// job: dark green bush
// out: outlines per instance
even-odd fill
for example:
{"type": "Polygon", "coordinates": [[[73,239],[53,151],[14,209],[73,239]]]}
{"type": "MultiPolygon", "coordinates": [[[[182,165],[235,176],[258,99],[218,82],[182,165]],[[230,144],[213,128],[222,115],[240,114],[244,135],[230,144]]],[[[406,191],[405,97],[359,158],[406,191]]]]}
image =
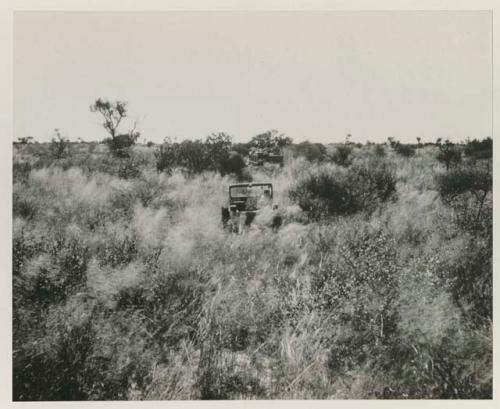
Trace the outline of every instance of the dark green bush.
{"type": "Polygon", "coordinates": [[[270,130],[258,135],[254,136],[249,143],[250,147],[267,150],[280,149],[291,144],[292,143],[292,139],[284,134],[280,133],[276,130],[270,130]]]}
{"type": "Polygon", "coordinates": [[[150,370],[152,363],[152,349],[147,347],[145,330],[143,328],[144,322],[140,315],[134,312],[118,313],[109,316],[91,299],[75,298],[63,306],[54,308],[47,318],[47,326],[45,334],[15,356],[14,373],[14,400],[120,400],[129,399],[130,389],[135,388],[144,390],[150,381],[150,370]]]}
{"type": "Polygon", "coordinates": [[[439,175],[437,179],[439,191],[443,198],[452,198],[467,192],[472,192],[479,195],[478,197],[482,197],[492,190],[492,175],[491,170],[477,167],[464,167],[445,174],[439,175]]]}
{"type": "Polygon", "coordinates": [[[20,217],[25,219],[30,220],[34,218],[38,211],[38,206],[36,202],[36,198],[22,191],[14,190],[13,195],[13,217],[20,217]]]}
{"type": "Polygon", "coordinates": [[[392,148],[396,151],[395,152],[404,157],[411,157],[415,155],[415,149],[412,145],[406,144],[402,144],[398,142],[396,142],[392,148]]]}
{"type": "Polygon", "coordinates": [[[488,137],[480,141],[476,139],[470,140],[467,141],[464,150],[465,155],[471,158],[476,159],[491,159],[493,155],[493,141],[491,137],[488,137]]]}
{"type": "Polygon", "coordinates": [[[174,168],[181,168],[185,170],[190,174],[198,174],[204,171],[218,171],[222,174],[233,173],[240,175],[243,168],[244,162],[243,158],[239,155],[231,155],[231,137],[223,133],[209,135],[205,140],[185,140],[179,143],[166,139],[163,144],[158,147],[154,154],[156,159],[156,167],[159,172],[165,171],[170,174],[174,168]]]}
{"type": "Polygon", "coordinates": [[[206,137],[203,143],[205,151],[205,155],[207,163],[207,170],[221,170],[221,163],[228,160],[231,155],[232,137],[225,133],[221,132],[217,133],[214,133],[206,137]]]}
{"type": "Polygon", "coordinates": [[[210,158],[207,157],[207,151],[205,146],[202,141],[198,140],[193,141],[189,140],[185,140],[180,143],[172,143],[167,140],[155,152],[157,170],[161,172],[164,171],[171,174],[173,168],[182,168],[191,174],[197,174],[209,169],[211,166],[210,158]]]}
{"type": "Polygon", "coordinates": [[[232,153],[229,157],[220,159],[220,171],[222,176],[229,174],[233,174],[237,176],[237,178],[241,180],[243,177],[243,171],[246,166],[245,160],[241,155],[237,153],[232,153]]]}
{"type": "Polygon", "coordinates": [[[127,157],[120,159],[118,163],[117,176],[124,179],[131,179],[136,178],[140,175],[141,169],[141,165],[139,161],[135,158],[129,153],[127,157]]]}
{"type": "Polygon", "coordinates": [[[318,162],[324,160],[326,157],[326,149],[324,145],[320,143],[312,143],[308,141],[305,141],[294,145],[290,145],[290,148],[295,156],[302,156],[307,160],[313,162],[318,162]]]}
{"type": "Polygon", "coordinates": [[[411,399],[492,399],[492,380],[487,374],[491,372],[488,362],[491,358],[488,345],[489,339],[487,331],[480,331],[466,327],[458,331],[444,328],[439,339],[422,341],[404,336],[396,339],[387,352],[387,360],[390,365],[387,378],[391,379],[390,385],[387,389],[390,393],[385,397],[396,399],[403,397],[411,399]],[[485,364],[479,371],[477,365],[485,364]]]}
{"type": "Polygon", "coordinates": [[[461,161],[462,157],[462,152],[460,148],[456,145],[447,140],[444,144],[438,144],[439,152],[437,156],[438,161],[444,164],[449,171],[450,166],[454,165],[458,165],[461,161]]]}
{"type": "Polygon", "coordinates": [[[371,212],[375,210],[379,204],[390,199],[395,192],[396,181],[392,172],[386,165],[357,165],[351,167],[345,172],[337,172],[325,169],[319,168],[300,179],[296,183],[289,191],[289,195],[292,201],[296,202],[312,219],[317,220],[330,216],[336,216],[352,214],[362,211],[371,212]]]}
{"type": "Polygon", "coordinates": [[[156,161],[156,168],[158,172],[166,172],[167,174],[171,174],[174,166],[176,165],[177,155],[177,151],[176,146],[169,141],[170,140],[165,140],[164,143],[159,146],[155,149],[154,154],[156,161]]]}
{"type": "Polygon", "coordinates": [[[223,356],[223,350],[225,336],[223,328],[220,327],[215,320],[211,320],[208,324],[206,335],[201,342],[200,357],[196,387],[199,389],[200,399],[211,400],[253,398],[261,396],[264,393],[258,379],[253,376],[249,373],[238,370],[237,363],[223,356]]]}
{"type": "Polygon", "coordinates": [[[113,156],[120,158],[130,158],[130,149],[136,142],[140,135],[140,133],[136,132],[132,132],[128,134],[120,134],[110,138],[105,139],[104,142],[108,147],[113,156]]]}
{"type": "Polygon", "coordinates": [[[486,166],[481,167],[470,166],[452,170],[445,174],[438,175],[436,178],[439,192],[445,204],[454,209],[456,220],[459,226],[468,230],[482,231],[486,232],[491,231],[492,221],[492,204],[491,200],[492,182],[492,171],[486,166]]]}
{"type": "Polygon", "coordinates": [[[440,272],[444,285],[453,296],[454,300],[462,309],[466,317],[477,324],[483,324],[489,322],[492,316],[492,255],[493,247],[492,227],[493,223],[492,176],[490,165],[480,163],[452,170],[437,177],[437,185],[443,201],[453,212],[452,218],[460,230],[462,238],[467,244],[459,256],[447,261],[440,272]]]}
{"type": "Polygon", "coordinates": [[[349,166],[352,160],[352,148],[351,146],[346,144],[347,145],[341,145],[337,146],[335,151],[331,157],[332,161],[338,165],[346,167],[349,166]]]}
{"type": "Polygon", "coordinates": [[[250,152],[250,147],[248,143],[236,143],[232,145],[231,149],[237,153],[244,157],[248,157],[248,156],[250,152]]]}
{"type": "Polygon", "coordinates": [[[70,149],[71,145],[68,139],[62,136],[58,129],[55,129],[55,137],[53,137],[49,146],[50,154],[53,159],[62,159],[70,154],[70,149]]]}
{"type": "Polygon", "coordinates": [[[397,305],[398,283],[397,278],[400,268],[396,253],[397,243],[383,232],[364,229],[342,238],[343,243],[339,248],[339,253],[328,257],[312,275],[312,292],[315,298],[315,304],[328,311],[336,312],[331,318],[331,325],[337,328],[331,343],[328,365],[332,374],[344,374],[371,361],[385,359],[385,352],[388,346],[392,344],[393,338],[397,331],[397,305]]]}
{"type": "Polygon", "coordinates": [[[456,257],[450,260],[444,260],[440,266],[438,272],[444,288],[451,294],[456,305],[460,307],[463,314],[473,325],[478,327],[491,322],[492,316],[492,296],[493,292],[492,257],[492,253],[493,249],[491,237],[484,239],[472,236],[466,237],[466,245],[462,252],[456,257]]]}
{"type": "Polygon", "coordinates": [[[386,153],[384,146],[385,145],[380,144],[376,144],[374,148],[374,152],[377,157],[384,157],[386,153]]]}
{"type": "Polygon", "coordinates": [[[23,288],[18,288],[19,292],[25,299],[34,304],[38,303],[42,306],[47,306],[51,304],[61,302],[73,294],[83,289],[85,285],[87,264],[89,260],[89,248],[74,240],[50,240],[44,245],[45,257],[33,266],[29,266],[29,270],[23,271],[23,279],[17,282],[23,288]]]}
{"type": "Polygon", "coordinates": [[[145,329],[154,335],[153,340],[160,347],[174,345],[182,339],[190,339],[197,343],[200,342],[198,335],[199,316],[202,307],[204,290],[206,292],[206,278],[194,271],[184,271],[180,273],[171,272],[166,274],[152,265],[153,271],[146,272],[147,277],[141,289],[140,293],[130,298],[130,292],[120,294],[118,306],[121,309],[131,308],[141,310],[147,319],[144,324],[145,329]]]}
{"type": "Polygon", "coordinates": [[[358,210],[356,204],[355,200],[348,184],[345,180],[339,180],[335,175],[325,172],[321,172],[315,175],[310,175],[296,184],[296,185],[289,193],[291,200],[295,202],[314,219],[320,219],[332,215],[340,215],[354,213],[358,210]]]}
{"type": "Polygon", "coordinates": [[[32,167],[30,163],[28,162],[17,162],[17,161],[13,163],[13,182],[26,183],[28,180],[32,167]]]}
{"type": "Polygon", "coordinates": [[[191,174],[197,174],[209,169],[211,166],[210,158],[208,158],[206,148],[201,140],[197,140],[195,141],[185,140],[178,145],[177,154],[177,166],[186,169],[191,174]]]}
{"type": "Polygon", "coordinates": [[[88,398],[83,387],[85,383],[90,390],[91,384],[99,379],[94,376],[99,373],[92,373],[87,361],[91,354],[92,345],[94,336],[90,320],[86,319],[82,324],[64,326],[65,321],[61,321],[56,327],[49,328],[42,338],[30,343],[28,347],[14,354],[13,382],[14,384],[13,397],[15,401],[65,400],[84,400],[88,398]]]}

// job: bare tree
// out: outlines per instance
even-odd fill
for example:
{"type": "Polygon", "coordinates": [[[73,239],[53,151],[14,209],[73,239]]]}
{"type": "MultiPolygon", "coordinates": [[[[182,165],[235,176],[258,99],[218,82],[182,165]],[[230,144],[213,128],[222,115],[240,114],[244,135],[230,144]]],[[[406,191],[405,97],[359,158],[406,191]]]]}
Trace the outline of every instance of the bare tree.
{"type": "Polygon", "coordinates": [[[91,112],[98,112],[103,116],[104,120],[103,126],[113,139],[115,138],[118,127],[123,118],[127,116],[127,112],[126,107],[127,103],[122,101],[109,102],[109,100],[98,98],[90,107],[91,112]]]}
{"type": "Polygon", "coordinates": [[[111,138],[108,138],[104,141],[108,146],[113,155],[122,158],[128,158],[130,153],[128,149],[134,145],[140,136],[140,132],[136,131],[137,121],[134,121],[133,128],[126,133],[120,135],[117,130],[123,118],[127,117],[127,103],[123,101],[119,101],[111,102],[105,99],[99,98],[90,107],[91,112],[97,112],[101,114],[104,119],[103,127],[110,134],[111,138]]]}

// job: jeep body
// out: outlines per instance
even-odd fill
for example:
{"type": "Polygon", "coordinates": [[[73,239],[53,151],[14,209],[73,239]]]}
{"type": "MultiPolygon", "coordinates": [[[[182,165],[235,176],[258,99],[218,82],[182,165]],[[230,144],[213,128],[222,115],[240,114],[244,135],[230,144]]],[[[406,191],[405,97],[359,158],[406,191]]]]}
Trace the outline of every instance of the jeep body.
{"type": "Polygon", "coordinates": [[[250,150],[249,159],[249,164],[255,166],[261,166],[267,163],[271,163],[278,164],[283,167],[283,155],[279,149],[258,149],[254,148],[250,150]]]}
{"type": "MultiPolygon", "coordinates": [[[[252,222],[260,209],[266,206],[272,206],[273,211],[277,209],[277,205],[273,203],[273,188],[272,183],[242,183],[240,184],[233,184],[229,186],[228,197],[228,205],[221,208],[222,223],[225,228],[229,227],[231,231],[241,232],[243,226],[249,226],[252,222]]],[[[273,219],[273,227],[278,227],[281,223],[281,219],[276,216],[273,219]]]]}

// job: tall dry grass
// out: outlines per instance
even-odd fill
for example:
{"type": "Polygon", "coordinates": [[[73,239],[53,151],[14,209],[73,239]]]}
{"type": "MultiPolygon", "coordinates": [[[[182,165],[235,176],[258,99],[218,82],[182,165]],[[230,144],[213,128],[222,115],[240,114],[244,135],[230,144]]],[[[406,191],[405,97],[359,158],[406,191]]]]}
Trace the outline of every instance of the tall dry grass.
{"type": "Polygon", "coordinates": [[[269,166],[251,170],[253,181],[272,181],[284,225],[276,232],[268,228],[265,211],[241,236],[223,231],[219,215],[231,177],[210,172],[189,176],[178,170],[169,175],[156,172],[150,148],[135,147],[130,164],[136,173],[121,172],[100,144],[92,149],[83,145],[73,149],[71,158],[48,161],[41,146],[16,147],[14,154],[13,254],[14,400],[129,399],[489,398],[492,392],[492,349],[490,304],[491,248],[487,233],[463,229],[439,194],[436,178],[445,172],[432,147],[419,149],[414,156],[405,159],[385,146],[383,155],[370,145],[352,150],[348,167],[329,163],[312,164],[303,159],[294,159],[283,168],[269,166]],[[314,219],[294,201],[292,192],[307,175],[324,174],[351,182],[359,170],[378,168],[382,165],[393,173],[394,193],[350,214],[326,214],[314,219]]]}

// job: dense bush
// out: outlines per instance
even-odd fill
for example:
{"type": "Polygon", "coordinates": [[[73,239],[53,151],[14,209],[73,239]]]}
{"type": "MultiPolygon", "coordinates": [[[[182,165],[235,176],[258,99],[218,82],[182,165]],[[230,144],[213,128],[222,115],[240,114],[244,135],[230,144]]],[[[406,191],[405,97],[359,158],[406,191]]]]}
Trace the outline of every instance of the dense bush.
{"type": "Polygon", "coordinates": [[[308,141],[305,141],[297,144],[291,145],[290,144],[290,148],[295,156],[302,156],[307,160],[312,162],[325,160],[326,156],[326,149],[324,145],[320,143],[312,143],[308,141]]]}
{"type": "Polygon", "coordinates": [[[467,141],[464,148],[464,152],[466,156],[476,159],[491,159],[493,155],[493,141],[491,137],[488,137],[480,141],[476,139],[470,140],[467,141]]]}
{"type": "Polygon", "coordinates": [[[49,148],[51,153],[52,158],[57,159],[61,159],[66,156],[70,154],[70,143],[68,139],[63,137],[58,129],[55,129],[55,137],[52,138],[49,148]]]}
{"type": "Polygon", "coordinates": [[[28,162],[20,161],[18,162],[14,162],[13,165],[13,180],[14,180],[21,183],[26,183],[28,180],[32,167],[30,163],[28,162]]]}
{"type": "Polygon", "coordinates": [[[242,165],[241,156],[232,153],[226,137],[214,135],[207,140],[130,147],[128,157],[111,156],[105,144],[72,144],[71,156],[53,158],[48,144],[14,145],[13,184],[13,400],[250,399],[492,398],[492,160],[478,159],[445,169],[437,162],[437,146],[422,147],[409,161],[405,156],[377,152],[379,145],[356,147],[346,144],[351,150],[342,166],[326,161],[312,163],[303,158],[292,159],[283,167],[243,168],[241,176],[272,181],[283,224],[278,230],[265,227],[274,210],[263,211],[242,235],[227,234],[220,226],[220,205],[227,199],[225,186],[235,180],[242,165]]]}
{"type": "Polygon", "coordinates": [[[492,190],[492,174],[491,169],[475,167],[464,167],[445,174],[443,174],[438,176],[438,183],[440,192],[444,198],[452,198],[464,193],[469,192],[476,194],[480,197],[486,196],[486,194],[492,190]]]}
{"type": "Polygon", "coordinates": [[[437,183],[439,191],[445,203],[453,209],[456,219],[460,226],[466,229],[477,229],[482,231],[491,229],[492,221],[492,204],[491,200],[492,182],[492,173],[491,168],[478,166],[466,166],[441,175],[437,176],[437,183]]]}
{"type": "Polygon", "coordinates": [[[396,142],[393,146],[394,151],[400,155],[404,157],[411,157],[415,155],[415,149],[412,145],[406,144],[401,144],[400,142],[396,142]]]}
{"type": "Polygon", "coordinates": [[[355,198],[349,189],[349,185],[345,179],[341,181],[334,175],[324,172],[318,172],[318,174],[310,175],[301,181],[299,181],[295,187],[291,189],[289,193],[291,200],[295,202],[314,219],[319,219],[324,218],[330,215],[337,215],[348,214],[356,212],[355,202],[355,198]]]}
{"type": "Polygon", "coordinates": [[[155,153],[157,170],[161,172],[164,171],[171,173],[173,169],[179,167],[184,169],[191,174],[201,173],[211,167],[210,159],[207,156],[207,151],[202,141],[198,140],[194,141],[184,141],[180,143],[175,142],[173,143],[166,139],[163,144],[159,146],[155,153]]]}
{"type": "Polygon", "coordinates": [[[492,279],[491,274],[493,209],[492,196],[492,179],[491,164],[483,163],[459,168],[438,176],[437,180],[438,188],[444,203],[451,211],[452,219],[462,232],[461,239],[457,246],[462,252],[456,255],[450,260],[446,260],[440,274],[457,304],[472,321],[478,324],[490,321],[492,316],[492,279]]]}
{"type": "Polygon", "coordinates": [[[248,143],[236,143],[232,145],[232,150],[237,153],[244,157],[246,157],[249,155],[250,151],[250,147],[248,143]]]}
{"type": "Polygon", "coordinates": [[[260,149],[266,149],[281,148],[288,145],[292,144],[292,139],[284,134],[280,133],[276,130],[271,130],[257,135],[253,137],[249,143],[250,147],[254,147],[260,149]]]}
{"type": "Polygon", "coordinates": [[[438,154],[437,159],[446,166],[446,170],[449,170],[450,166],[454,165],[458,165],[461,161],[462,157],[462,152],[460,148],[456,145],[452,143],[447,139],[444,144],[438,144],[439,150],[438,154]]]}
{"type": "Polygon", "coordinates": [[[389,200],[394,193],[396,182],[393,174],[388,166],[370,165],[354,165],[346,170],[327,167],[318,167],[311,170],[294,184],[289,192],[290,199],[298,204],[302,210],[306,211],[312,219],[318,220],[325,217],[352,214],[362,211],[371,212],[381,203],[389,200]]]}
{"type": "Polygon", "coordinates": [[[353,236],[344,238],[344,243],[338,247],[338,254],[327,256],[320,268],[312,274],[312,291],[317,299],[316,304],[322,308],[335,313],[333,326],[344,329],[336,335],[329,353],[328,367],[335,373],[347,372],[365,363],[383,350],[385,344],[390,344],[397,327],[397,300],[398,284],[397,279],[400,268],[398,263],[395,243],[381,231],[357,231],[353,236]]]}
{"type": "Polygon", "coordinates": [[[377,144],[376,146],[375,144],[374,151],[375,155],[379,157],[384,157],[386,153],[384,146],[385,145],[381,145],[377,144]]]}
{"type": "Polygon", "coordinates": [[[165,172],[170,175],[176,163],[177,158],[176,157],[177,152],[176,146],[173,145],[170,140],[166,139],[163,144],[159,145],[157,149],[155,149],[154,154],[156,162],[156,168],[158,172],[165,172]]]}
{"type": "Polygon", "coordinates": [[[229,157],[221,159],[219,163],[220,165],[220,172],[222,176],[229,174],[235,174],[238,179],[243,179],[243,171],[246,166],[245,160],[240,154],[236,153],[232,153],[229,157]]]}
{"type": "Polygon", "coordinates": [[[331,157],[332,161],[338,165],[346,167],[350,165],[352,157],[351,158],[352,150],[353,150],[351,145],[346,144],[344,145],[340,145],[336,147],[335,151],[331,157]]]}
{"type": "Polygon", "coordinates": [[[130,155],[130,149],[136,142],[140,135],[137,131],[129,134],[122,134],[114,136],[115,137],[105,139],[104,142],[108,147],[113,156],[120,158],[128,158],[130,155]]]}
{"type": "Polygon", "coordinates": [[[223,133],[209,135],[204,141],[198,140],[192,141],[186,140],[180,143],[172,142],[168,139],[155,150],[156,163],[156,167],[159,172],[165,172],[171,175],[173,168],[183,168],[190,174],[198,174],[204,171],[219,171],[222,175],[233,174],[240,178],[243,176],[243,169],[246,165],[243,157],[237,153],[231,152],[231,137],[223,133]]]}

